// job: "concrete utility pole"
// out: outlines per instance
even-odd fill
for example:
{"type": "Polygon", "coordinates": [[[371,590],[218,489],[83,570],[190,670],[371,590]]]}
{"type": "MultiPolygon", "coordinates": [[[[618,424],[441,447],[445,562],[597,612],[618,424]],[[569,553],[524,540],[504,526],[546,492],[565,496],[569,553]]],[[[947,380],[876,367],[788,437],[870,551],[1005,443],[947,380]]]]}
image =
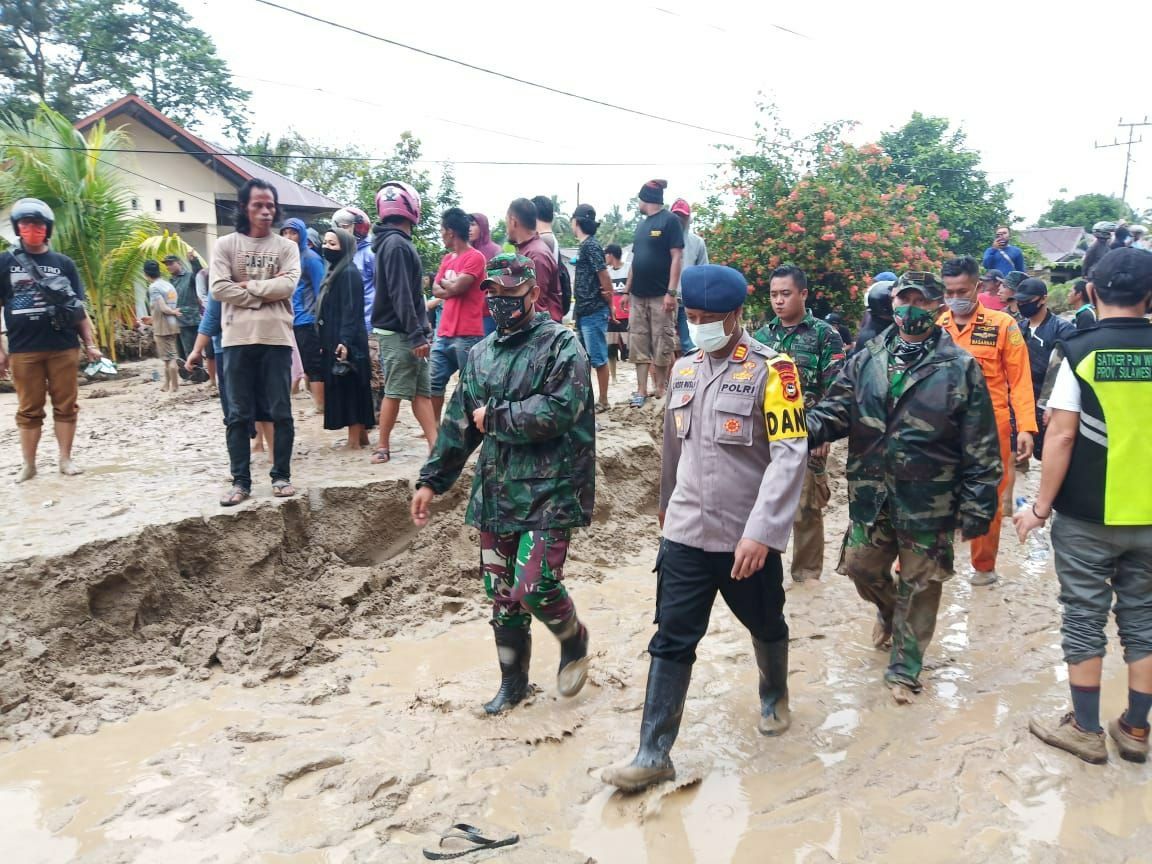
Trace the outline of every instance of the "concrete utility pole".
{"type": "Polygon", "coordinates": [[[1123,142],[1117,139],[1111,144],[1102,145],[1095,143],[1095,149],[1102,149],[1122,146],[1126,146],[1126,156],[1123,186],[1121,200],[1126,203],[1126,198],[1129,176],[1129,171],[1132,160],[1132,145],[1143,141],[1142,135],[1139,139],[1134,138],[1136,128],[1152,126],[1146,115],[1142,122],[1125,123],[1121,117],[1118,127],[1128,128],[1128,140],[1123,142]]]}

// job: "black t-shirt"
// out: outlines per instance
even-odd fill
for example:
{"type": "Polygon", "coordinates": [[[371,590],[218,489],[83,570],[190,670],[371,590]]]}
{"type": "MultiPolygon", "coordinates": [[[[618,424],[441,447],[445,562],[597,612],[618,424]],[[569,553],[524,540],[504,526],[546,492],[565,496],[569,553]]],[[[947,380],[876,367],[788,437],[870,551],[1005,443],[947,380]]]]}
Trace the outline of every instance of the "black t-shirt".
{"type": "Polygon", "coordinates": [[[641,297],[658,297],[667,294],[670,288],[671,249],[684,249],[684,238],[682,224],[676,216],[666,209],[645,218],[636,229],[633,246],[631,294],[641,297]]]}
{"type": "MultiPolygon", "coordinates": [[[[8,335],[9,352],[14,353],[26,353],[75,349],[78,344],[78,332],[74,327],[56,331],[50,319],[48,303],[35,283],[33,276],[27,273],[11,252],[2,252],[0,256],[0,303],[3,307],[8,335]]],[[[62,275],[68,279],[75,294],[83,301],[85,297],[85,291],[74,262],[68,257],[50,250],[44,253],[28,255],[45,275],[62,275]]]]}
{"type": "Polygon", "coordinates": [[[602,248],[594,237],[587,237],[581,242],[575,267],[575,283],[574,288],[576,311],[579,315],[590,315],[608,307],[601,292],[599,273],[606,270],[607,266],[602,248]]]}

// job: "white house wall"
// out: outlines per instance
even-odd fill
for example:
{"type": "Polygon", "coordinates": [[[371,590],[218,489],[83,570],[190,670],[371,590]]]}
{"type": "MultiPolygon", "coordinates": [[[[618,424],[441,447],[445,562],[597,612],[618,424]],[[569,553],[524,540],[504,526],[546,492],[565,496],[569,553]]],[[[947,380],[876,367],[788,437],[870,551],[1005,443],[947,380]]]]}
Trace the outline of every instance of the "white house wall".
{"type": "MultiPolygon", "coordinates": [[[[132,190],[139,211],[150,216],[166,227],[178,225],[196,226],[214,238],[217,232],[215,200],[218,194],[230,198],[236,193],[234,185],[201,162],[147,127],[130,118],[115,116],[108,119],[109,127],[122,128],[130,135],[135,149],[147,151],[166,151],[160,152],[117,153],[118,159],[125,169],[125,179],[132,190]]],[[[192,242],[199,248],[201,243],[192,242]]]]}

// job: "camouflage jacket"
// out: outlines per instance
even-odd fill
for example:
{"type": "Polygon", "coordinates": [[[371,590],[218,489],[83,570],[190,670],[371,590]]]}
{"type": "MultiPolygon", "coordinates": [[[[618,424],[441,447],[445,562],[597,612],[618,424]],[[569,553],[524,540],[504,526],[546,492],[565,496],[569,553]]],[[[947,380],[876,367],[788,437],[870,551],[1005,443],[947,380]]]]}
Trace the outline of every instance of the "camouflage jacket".
{"type": "Polygon", "coordinates": [[[837,330],[827,322],[818,319],[808,310],[801,322],[793,328],[786,328],[778,317],[774,318],[754,334],[754,338],[761,343],[792,358],[799,369],[806,406],[811,407],[829,390],[845,360],[845,346],[837,330]]]}
{"type": "Polygon", "coordinates": [[[958,525],[969,538],[985,534],[997,508],[997,488],[1002,472],[998,435],[990,396],[978,363],[941,330],[934,335],[928,352],[900,375],[891,361],[890,349],[896,333],[893,329],[850,358],[827,395],[806,413],[810,446],[849,437],[847,467],[851,521],[872,525],[886,505],[895,528],[910,531],[951,531],[958,525]]]}
{"type": "Polygon", "coordinates": [[[480,446],[465,522],[485,531],[507,533],[588,526],[594,505],[595,460],[595,414],[588,359],[572,331],[552,321],[547,313],[539,313],[526,328],[505,336],[494,333],[473,347],[444,417],[433,453],[422,469],[417,487],[427,485],[440,495],[454,485],[471,453],[480,446]],[[473,411],[486,406],[484,434],[473,424],[473,411]]]}

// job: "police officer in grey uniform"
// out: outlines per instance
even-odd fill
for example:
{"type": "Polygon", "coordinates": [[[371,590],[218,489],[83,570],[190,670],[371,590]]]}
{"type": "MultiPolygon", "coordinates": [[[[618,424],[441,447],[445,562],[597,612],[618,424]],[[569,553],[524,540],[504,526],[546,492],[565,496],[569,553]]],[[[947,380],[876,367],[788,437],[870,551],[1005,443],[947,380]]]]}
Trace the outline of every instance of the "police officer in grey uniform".
{"type": "Polygon", "coordinates": [[[748,286],[740,272],[720,265],[686,267],[680,281],[692,341],[701,351],[679,359],[672,369],[665,412],[660,514],[663,537],[656,565],[658,579],[656,621],[658,628],[648,647],[651,658],[639,751],[630,765],[604,770],[603,780],[626,791],[636,791],[676,776],[669,754],[679,730],[697,644],[705,634],[717,591],[751,633],[759,671],[760,731],[766,735],[782,734],[790,725],[787,684],[788,642],[781,551],[786,547],[803,484],[808,452],[803,398],[796,366],[790,359],[753,340],[742,326],[741,313],[748,286]]]}

